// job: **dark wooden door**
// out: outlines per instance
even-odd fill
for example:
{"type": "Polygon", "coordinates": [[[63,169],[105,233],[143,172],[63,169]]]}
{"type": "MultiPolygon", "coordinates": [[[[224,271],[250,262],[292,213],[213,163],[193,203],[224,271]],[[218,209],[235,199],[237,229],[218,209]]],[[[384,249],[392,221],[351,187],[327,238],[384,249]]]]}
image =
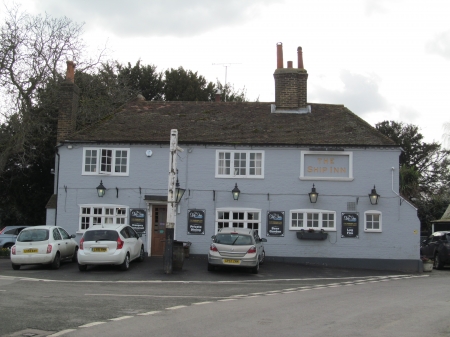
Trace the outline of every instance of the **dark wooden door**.
{"type": "Polygon", "coordinates": [[[165,244],[166,229],[167,211],[167,206],[153,206],[152,229],[152,235],[151,256],[163,256],[164,252],[165,244]]]}

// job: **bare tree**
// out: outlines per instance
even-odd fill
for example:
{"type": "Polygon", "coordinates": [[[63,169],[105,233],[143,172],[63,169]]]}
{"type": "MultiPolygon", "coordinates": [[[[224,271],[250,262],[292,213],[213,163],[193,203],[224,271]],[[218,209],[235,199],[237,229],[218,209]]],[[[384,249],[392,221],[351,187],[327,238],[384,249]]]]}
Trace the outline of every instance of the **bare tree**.
{"type": "Polygon", "coordinates": [[[36,128],[41,129],[44,133],[46,129],[33,114],[33,107],[36,103],[39,91],[44,89],[49,82],[56,83],[61,73],[64,73],[65,61],[72,60],[78,64],[78,69],[87,69],[101,63],[103,51],[99,55],[97,59],[85,61],[81,59],[85,46],[82,38],[83,30],[83,24],[74,23],[68,17],[54,18],[47,14],[34,16],[20,10],[18,5],[14,4],[10,7],[5,6],[5,18],[0,28],[0,93],[4,99],[0,108],[0,121],[14,127],[14,135],[1,144],[0,163],[0,173],[4,170],[6,162],[11,155],[23,154],[23,158],[28,157],[33,146],[27,138],[30,133],[36,134],[36,128]]]}

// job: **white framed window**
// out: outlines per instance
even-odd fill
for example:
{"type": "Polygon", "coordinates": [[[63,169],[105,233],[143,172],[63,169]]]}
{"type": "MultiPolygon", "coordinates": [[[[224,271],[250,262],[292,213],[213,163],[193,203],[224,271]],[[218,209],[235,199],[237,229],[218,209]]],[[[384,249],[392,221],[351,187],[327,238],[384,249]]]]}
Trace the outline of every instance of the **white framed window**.
{"type": "Polygon", "coordinates": [[[226,228],[246,228],[253,229],[259,234],[261,230],[261,209],[251,209],[229,208],[216,208],[215,223],[215,233],[217,233],[219,229],[226,228]]]}
{"type": "Polygon", "coordinates": [[[264,178],[264,151],[255,151],[249,150],[245,151],[229,150],[216,150],[216,178],[264,178]]]}
{"type": "Polygon", "coordinates": [[[294,230],[309,229],[331,231],[336,231],[336,212],[327,210],[307,209],[298,209],[290,211],[290,222],[289,229],[294,230]]]}
{"type": "Polygon", "coordinates": [[[129,166],[130,148],[83,148],[83,160],[82,175],[116,175],[129,176],[129,166]]]}
{"type": "Polygon", "coordinates": [[[89,228],[94,225],[111,224],[127,224],[128,214],[128,206],[120,205],[80,205],[79,222],[79,231],[83,231],[89,228]]]}
{"type": "Polygon", "coordinates": [[[382,232],[382,213],[379,211],[373,210],[369,210],[364,213],[364,231],[367,232],[382,232]]]}

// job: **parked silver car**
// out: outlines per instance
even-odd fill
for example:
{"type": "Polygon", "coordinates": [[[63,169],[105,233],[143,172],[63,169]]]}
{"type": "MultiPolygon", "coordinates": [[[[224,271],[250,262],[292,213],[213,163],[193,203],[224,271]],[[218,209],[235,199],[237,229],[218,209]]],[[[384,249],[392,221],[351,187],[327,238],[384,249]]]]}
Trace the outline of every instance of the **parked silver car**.
{"type": "Polygon", "coordinates": [[[260,264],[264,263],[265,254],[263,243],[268,241],[264,238],[259,238],[257,232],[252,229],[236,228],[224,228],[216,235],[212,236],[213,241],[211,243],[208,255],[208,271],[212,271],[216,267],[224,266],[233,267],[241,267],[250,268],[253,273],[258,273],[260,264]]]}
{"type": "Polygon", "coordinates": [[[122,270],[128,270],[131,261],[136,260],[142,262],[145,256],[144,249],[144,245],[139,235],[129,225],[94,225],[85,231],[80,241],[80,246],[78,252],[78,266],[80,271],[86,271],[89,265],[119,265],[122,270]]]}
{"type": "Polygon", "coordinates": [[[17,236],[18,236],[21,231],[25,228],[30,227],[28,226],[7,226],[0,230],[0,248],[10,248],[15,244],[17,236]]]}

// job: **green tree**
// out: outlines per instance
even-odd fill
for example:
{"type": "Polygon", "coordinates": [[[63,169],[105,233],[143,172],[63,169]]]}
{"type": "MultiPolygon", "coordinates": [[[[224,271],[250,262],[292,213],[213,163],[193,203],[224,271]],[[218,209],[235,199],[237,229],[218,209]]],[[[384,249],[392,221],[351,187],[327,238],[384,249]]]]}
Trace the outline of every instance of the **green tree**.
{"type": "Polygon", "coordinates": [[[382,133],[396,142],[403,150],[400,156],[399,166],[401,175],[400,180],[400,191],[410,193],[406,197],[417,199],[439,193],[443,186],[450,182],[450,161],[449,159],[450,151],[442,148],[438,142],[427,143],[423,141],[423,136],[419,131],[419,127],[415,125],[392,121],[385,121],[376,124],[376,128],[382,133]]]}
{"type": "Polygon", "coordinates": [[[169,101],[214,101],[215,97],[215,85],[211,82],[207,82],[204,77],[190,70],[186,70],[181,67],[177,69],[166,70],[165,73],[163,93],[164,100],[169,101]]]}
{"type": "Polygon", "coordinates": [[[231,102],[247,102],[248,100],[246,96],[246,90],[245,88],[236,90],[234,87],[229,84],[228,84],[224,86],[220,81],[217,81],[217,85],[216,86],[217,90],[220,90],[221,94],[221,99],[222,101],[231,102]]]}

